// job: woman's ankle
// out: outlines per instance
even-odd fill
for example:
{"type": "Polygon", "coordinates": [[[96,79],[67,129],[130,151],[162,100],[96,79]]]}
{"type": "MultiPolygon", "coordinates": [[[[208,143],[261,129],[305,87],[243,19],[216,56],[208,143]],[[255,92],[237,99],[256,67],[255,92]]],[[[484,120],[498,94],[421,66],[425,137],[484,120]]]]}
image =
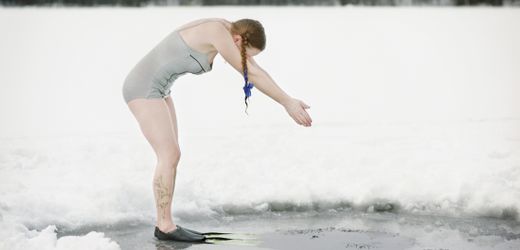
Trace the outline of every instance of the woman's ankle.
{"type": "Polygon", "coordinates": [[[154,226],[157,226],[161,231],[165,233],[175,230],[177,227],[175,226],[177,225],[172,222],[160,222],[162,223],[158,223],[154,226]]]}

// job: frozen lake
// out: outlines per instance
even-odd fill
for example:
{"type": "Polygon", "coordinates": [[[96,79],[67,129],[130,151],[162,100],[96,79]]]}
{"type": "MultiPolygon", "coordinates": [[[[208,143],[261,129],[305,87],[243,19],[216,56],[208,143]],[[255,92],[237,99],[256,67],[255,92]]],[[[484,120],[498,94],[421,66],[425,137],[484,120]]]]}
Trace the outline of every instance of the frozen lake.
{"type": "MultiPolygon", "coordinates": [[[[121,89],[124,78],[134,64],[167,34],[181,24],[201,17],[222,17],[232,21],[245,17],[260,20],[266,29],[267,47],[255,59],[285,91],[309,104],[313,123],[311,128],[300,127],[274,102],[254,88],[247,117],[244,112],[242,76],[217,56],[211,73],[181,76],[171,88],[179,125],[179,141],[183,155],[180,162],[172,208],[175,223],[202,229],[252,231],[261,234],[284,230],[342,227],[363,233],[349,237],[375,249],[382,246],[364,239],[377,229],[389,234],[400,233],[402,241],[381,241],[412,249],[520,249],[520,45],[520,9],[505,8],[355,7],[180,7],[158,8],[0,8],[0,29],[6,33],[0,41],[0,119],[0,249],[155,249],[152,236],[155,213],[151,186],[155,156],[122,98],[121,89]],[[142,245],[128,244],[129,239],[143,239],[142,245]]],[[[266,236],[265,249],[277,249],[280,245],[277,234],[266,236]]],[[[319,239],[326,247],[326,239],[343,239],[335,230],[319,239]]],[[[302,246],[290,245],[285,249],[297,249],[302,246]]],[[[340,242],[348,250],[349,243],[340,242]]]]}

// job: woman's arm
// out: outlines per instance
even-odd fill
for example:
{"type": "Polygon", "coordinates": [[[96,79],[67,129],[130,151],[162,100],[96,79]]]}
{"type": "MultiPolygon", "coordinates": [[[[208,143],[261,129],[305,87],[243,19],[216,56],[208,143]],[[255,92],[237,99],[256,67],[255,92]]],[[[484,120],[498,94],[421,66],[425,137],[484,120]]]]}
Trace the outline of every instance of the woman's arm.
{"type": "Polygon", "coordinates": [[[263,93],[269,96],[273,99],[279,103],[284,106],[291,98],[287,93],[283,91],[279,85],[277,85],[270,75],[262,68],[257,64],[253,57],[248,57],[247,59],[253,67],[255,74],[249,75],[249,68],[248,71],[248,79],[255,84],[253,85],[263,93]],[[280,98],[273,97],[276,95],[281,96],[280,98]],[[265,84],[256,84],[257,83],[263,83],[265,84]]]}
{"type": "MultiPolygon", "coordinates": [[[[281,89],[274,81],[265,70],[264,70],[256,63],[252,57],[248,57],[246,61],[248,70],[248,79],[253,83],[256,88],[286,108],[287,111],[294,120],[299,124],[310,126],[312,120],[308,114],[304,109],[310,107],[301,101],[290,96],[281,89]]],[[[222,24],[214,22],[210,35],[212,44],[226,61],[242,75],[243,74],[240,51],[236,46],[230,33],[222,24]]]]}
{"type": "MultiPolygon", "coordinates": [[[[222,24],[214,22],[214,27],[210,30],[215,34],[210,34],[213,46],[217,49],[221,56],[234,68],[243,76],[243,72],[240,51],[236,46],[230,33],[222,24]]],[[[282,105],[288,101],[291,97],[286,93],[269,77],[267,73],[254,62],[251,57],[248,57],[246,61],[248,70],[248,79],[252,82],[256,88],[282,105]]]]}

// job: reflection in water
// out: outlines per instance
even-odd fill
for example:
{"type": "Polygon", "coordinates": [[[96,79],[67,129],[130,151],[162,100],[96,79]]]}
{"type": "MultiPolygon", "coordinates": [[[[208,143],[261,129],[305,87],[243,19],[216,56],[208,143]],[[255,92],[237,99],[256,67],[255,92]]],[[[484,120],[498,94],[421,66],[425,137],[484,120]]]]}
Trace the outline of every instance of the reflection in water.
{"type": "Polygon", "coordinates": [[[190,247],[194,244],[202,244],[200,243],[187,242],[173,241],[161,241],[157,240],[155,243],[156,249],[159,250],[172,250],[185,249],[190,247]]]}

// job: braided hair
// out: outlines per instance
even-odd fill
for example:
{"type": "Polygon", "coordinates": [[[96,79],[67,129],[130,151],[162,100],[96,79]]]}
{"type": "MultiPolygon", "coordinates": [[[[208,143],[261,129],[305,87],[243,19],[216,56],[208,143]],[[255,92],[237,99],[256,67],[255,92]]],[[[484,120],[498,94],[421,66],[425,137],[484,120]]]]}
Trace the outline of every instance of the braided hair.
{"type": "Polygon", "coordinates": [[[232,23],[231,30],[233,34],[237,34],[241,36],[241,46],[240,50],[242,61],[243,74],[245,83],[243,88],[245,95],[244,101],[246,106],[245,112],[247,115],[248,100],[251,95],[251,90],[254,86],[252,82],[248,82],[247,67],[246,47],[253,47],[257,48],[261,51],[265,49],[266,40],[265,35],[264,29],[262,25],[259,21],[251,19],[241,19],[232,23]]]}

